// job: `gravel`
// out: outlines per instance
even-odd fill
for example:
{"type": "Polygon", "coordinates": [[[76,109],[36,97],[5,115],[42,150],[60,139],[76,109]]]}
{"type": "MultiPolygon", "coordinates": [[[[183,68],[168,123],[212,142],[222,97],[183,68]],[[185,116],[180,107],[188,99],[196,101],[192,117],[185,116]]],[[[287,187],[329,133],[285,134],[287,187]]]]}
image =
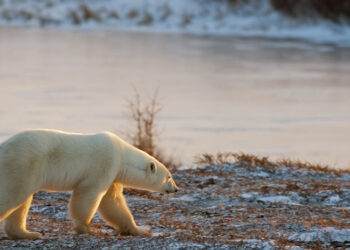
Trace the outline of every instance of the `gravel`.
{"type": "Polygon", "coordinates": [[[350,175],[346,173],[336,173],[299,168],[251,166],[244,162],[237,162],[233,164],[172,171],[174,178],[181,190],[174,195],[168,196],[148,192],[126,189],[125,194],[129,206],[138,224],[152,226],[152,235],[140,237],[121,236],[113,229],[105,224],[96,213],[91,224],[92,233],[88,235],[77,235],[73,232],[67,209],[67,205],[71,192],[58,193],[38,192],[34,197],[27,223],[27,229],[44,233],[40,240],[9,240],[3,230],[4,221],[0,223],[0,249],[77,249],[118,249],[234,249],[238,248],[273,249],[283,248],[292,249],[326,249],[340,247],[345,248],[350,247],[350,175]]]}

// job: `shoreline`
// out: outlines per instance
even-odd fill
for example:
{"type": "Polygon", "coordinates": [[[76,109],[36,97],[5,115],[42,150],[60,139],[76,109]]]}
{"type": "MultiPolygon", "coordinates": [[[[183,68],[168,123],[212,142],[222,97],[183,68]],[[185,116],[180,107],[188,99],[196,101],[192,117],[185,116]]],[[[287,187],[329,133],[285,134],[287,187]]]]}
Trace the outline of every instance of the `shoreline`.
{"type": "Polygon", "coordinates": [[[348,45],[331,41],[314,40],[299,36],[292,36],[280,37],[276,35],[267,35],[263,33],[255,34],[250,34],[245,32],[241,32],[229,34],[221,33],[205,33],[180,30],[166,30],[148,29],[140,27],[134,27],[116,28],[105,26],[100,27],[100,26],[89,25],[85,26],[55,26],[53,25],[41,26],[22,23],[0,23],[0,28],[7,29],[7,28],[23,29],[29,29],[33,31],[39,30],[50,31],[73,32],[89,33],[92,32],[101,33],[101,34],[110,32],[115,33],[131,33],[148,35],[171,36],[178,36],[191,37],[199,39],[226,40],[237,41],[237,40],[257,41],[275,44],[287,44],[288,48],[319,47],[321,51],[325,48],[332,49],[350,50],[350,40],[348,45]]]}
{"type": "Polygon", "coordinates": [[[111,2],[102,0],[98,2],[90,1],[61,2],[58,4],[48,0],[38,2],[28,1],[19,2],[3,1],[0,5],[2,9],[0,13],[0,24],[28,24],[39,27],[73,27],[98,29],[103,28],[118,30],[145,30],[157,33],[186,33],[202,35],[211,35],[245,37],[259,37],[307,40],[322,44],[327,43],[336,44],[340,47],[350,47],[350,25],[340,15],[333,21],[319,15],[311,15],[309,19],[301,17],[293,17],[284,12],[288,11],[278,10],[268,0],[262,1],[254,1],[237,4],[215,1],[210,2],[181,0],[172,1],[168,0],[154,1],[139,0],[132,3],[125,1],[111,2]]]}

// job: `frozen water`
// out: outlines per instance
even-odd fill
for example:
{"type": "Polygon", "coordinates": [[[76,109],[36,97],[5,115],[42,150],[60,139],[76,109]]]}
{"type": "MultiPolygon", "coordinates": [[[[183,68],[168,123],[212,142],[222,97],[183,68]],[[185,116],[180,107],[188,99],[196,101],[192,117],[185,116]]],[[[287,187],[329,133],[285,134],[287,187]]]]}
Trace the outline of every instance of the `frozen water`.
{"type": "MultiPolygon", "coordinates": [[[[86,133],[108,130],[118,133],[134,129],[127,116],[127,100],[133,97],[133,86],[141,90],[145,100],[159,87],[159,101],[164,108],[157,118],[160,133],[160,147],[184,162],[184,166],[193,166],[193,155],[205,152],[214,153],[220,151],[243,152],[269,156],[273,159],[283,156],[343,168],[349,167],[350,127],[350,84],[350,53],[348,49],[340,49],[331,45],[316,45],[302,42],[191,36],[116,31],[99,29],[87,30],[46,29],[11,27],[0,27],[0,96],[1,104],[0,142],[24,129],[37,128],[50,128],[86,133]],[[324,52],[325,46],[330,50],[324,52]]],[[[267,177],[266,173],[256,173],[259,178],[267,177]]],[[[288,174],[288,170],[281,170],[281,176],[288,174]]]]}

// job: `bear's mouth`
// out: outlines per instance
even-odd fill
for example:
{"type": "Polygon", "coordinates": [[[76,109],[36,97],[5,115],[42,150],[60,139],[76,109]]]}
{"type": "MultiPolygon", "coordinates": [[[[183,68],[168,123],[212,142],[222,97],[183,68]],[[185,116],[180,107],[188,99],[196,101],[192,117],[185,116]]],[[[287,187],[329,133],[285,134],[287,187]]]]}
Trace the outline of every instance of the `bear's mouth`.
{"type": "Polygon", "coordinates": [[[162,193],[165,194],[169,195],[173,193],[173,192],[170,191],[170,190],[166,190],[162,193]]]}
{"type": "Polygon", "coordinates": [[[178,191],[177,190],[176,188],[174,191],[167,190],[166,189],[165,194],[173,194],[178,191]]]}

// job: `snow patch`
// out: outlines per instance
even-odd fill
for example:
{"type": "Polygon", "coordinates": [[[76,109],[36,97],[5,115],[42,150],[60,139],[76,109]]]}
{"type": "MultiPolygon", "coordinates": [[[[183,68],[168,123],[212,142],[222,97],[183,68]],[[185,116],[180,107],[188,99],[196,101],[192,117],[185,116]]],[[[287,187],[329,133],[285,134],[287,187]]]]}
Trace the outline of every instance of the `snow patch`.
{"type": "Polygon", "coordinates": [[[245,243],[245,247],[243,248],[252,248],[256,249],[256,248],[260,249],[269,250],[275,249],[275,247],[274,246],[270,244],[270,242],[262,240],[256,239],[247,239],[243,240],[234,240],[238,242],[243,242],[245,243]]]}
{"type": "Polygon", "coordinates": [[[193,201],[197,200],[192,196],[190,195],[182,195],[184,196],[176,197],[169,197],[170,200],[174,200],[189,201],[193,201]]]}
{"type": "Polygon", "coordinates": [[[254,172],[252,175],[255,177],[259,177],[266,178],[270,176],[270,174],[266,172],[262,171],[260,172],[254,172]]]}
{"type": "Polygon", "coordinates": [[[249,201],[252,201],[256,199],[256,197],[260,194],[256,192],[251,192],[249,193],[244,193],[240,195],[240,197],[249,201]]]}
{"type": "Polygon", "coordinates": [[[176,243],[171,243],[166,247],[169,249],[202,249],[206,248],[206,247],[200,244],[192,242],[184,242],[182,243],[178,242],[174,242],[176,243]]]}
{"type": "Polygon", "coordinates": [[[332,196],[331,195],[328,199],[327,197],[326,203],[332,205],[336,204],[342,201],[343,200],[339,197],[340,196],[336,194],[332,196]]]}
{"type": "Polygon", "coordinates": [[[297,203],[293,202],[291,198],[288,196],[279,195],[273,196],[265,196],[265,197],[260,194],[256,192],[252,192],[248,193],[244,193],[240,195],[240,197],[248,201],[256,201],[266,203],[280,203],[294,205],[300,205],[297,203]]]}
{"type": "Polygon", "coordinates": [[[339,243],[343,244],[346,243],[350,243],[350,229],[346,229],[338,230],[332,227],[325,227],[327,228],[322,228],[315,232],[300,233],[296,233],[292,234],[288,237],[288,240],[292,240],[301,242],[310,243],[318,241],[329,244],[330,243],[334,243],[332,244],[339,243]]]}
{"type": "Polygon", "coordinates": [[[290,198],[291,197],[285,196],[271,196],[267,197],[261,197],[256,200],[259,201],[266,203],[279,203],[290,204],[294,204],[290,198]]]}
{"type": "Polygon", "coordinates": [[[151,236],[153,237],[157,237],[164,236],[164,233],[160,232],[151,232],[151,236]]]}

